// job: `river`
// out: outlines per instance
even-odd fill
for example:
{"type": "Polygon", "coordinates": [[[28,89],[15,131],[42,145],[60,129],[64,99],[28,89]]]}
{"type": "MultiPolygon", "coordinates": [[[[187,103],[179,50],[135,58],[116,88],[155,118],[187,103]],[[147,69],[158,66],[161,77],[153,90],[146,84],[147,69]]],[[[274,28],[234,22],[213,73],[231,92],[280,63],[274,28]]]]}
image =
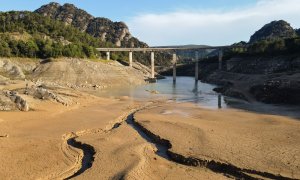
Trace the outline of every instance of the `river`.
{"type": "Polygon", "coordinates": [[[172,77],[166,77],[166,79],[159,80],[155,83],[134,87],[107,89],[97,93],[98,95],[108,97],[114,97],[127,96],[139,100],[154,100],[163,98],[177,102],[191,102],[196,104],[202,107],[209,108],[217,110],[230,108],[233,109],[240,109],[253,112],[267,114],[279,115],[292,117],[300,120],[300,107],[298,106],[276,105],[257,102],[249,102],[234,98],[223,96],[213,91],[216,86],[211,84],[203,83],[199,81],[196,84],[194,78],[190,77],[177,77],[176,84],[173,84],[173,80],[172,77]]]}

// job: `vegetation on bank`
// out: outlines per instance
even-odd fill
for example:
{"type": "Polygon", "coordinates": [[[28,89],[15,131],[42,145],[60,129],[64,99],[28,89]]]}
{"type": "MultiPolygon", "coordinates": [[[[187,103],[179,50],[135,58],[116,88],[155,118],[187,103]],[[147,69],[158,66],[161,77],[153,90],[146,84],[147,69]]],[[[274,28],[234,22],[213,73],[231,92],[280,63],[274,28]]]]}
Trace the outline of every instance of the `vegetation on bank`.
{"type": "Polygon", "coordinates": [[[65,57],[93,58],[98,55],[94,47],[113,47],[112,43],[105,43],[96,38],[92,37],[92,36],[82,32],[74,27],[66,25],[62,22],[51,19],[32,12],[17,12],[14,11],[10,12],[0,13],[0,56],[5,57],[18,57],[41,58],[45,58],[54,57],[52,58],[65,57]]]}
{"type": "MultiPolygon", "coordinates": [[[[14,57],[37,58],[53,58],[66,57],[89,58],[91,59],[96,58],[106,58],[106,54],[97,52],[95,48],[98,47],[116,47],[112,42],[104,42],[99,38],[93,36],[81,31],[77,28],[70,25],[66,25],[64,22],[52,19],[49,17],[45,17],[37,13],[22,11],[12,11],[10,12],[6,12],[0,13],[0,24],[2,25],[0,28],[0,57],[14,57]]],[[[156,53],[157,65],[170,65],[171,56],[167,53],[156,53]]],[[[146,53],[138,52],[134,54],[134,59],[136,59],[140,62],[146,65],[150,65],[150,56],[146,53]]],[[[128,52],[115,52],[110,54],[112,60],[128,61],[128,52]]]]}
{"type": "Polygon", "coordinates": [[[233,45],[245,45],[246,48],[235,48],[229,51],[227,55],[242,55],[246,56],[259,55],[280,55],[298,53],[300,52],[300,37],[296,37],[294,38],[280,38],[269,40],[263,40],[250,44],[246,44],[245,42],[241,42],[233,45]]]}

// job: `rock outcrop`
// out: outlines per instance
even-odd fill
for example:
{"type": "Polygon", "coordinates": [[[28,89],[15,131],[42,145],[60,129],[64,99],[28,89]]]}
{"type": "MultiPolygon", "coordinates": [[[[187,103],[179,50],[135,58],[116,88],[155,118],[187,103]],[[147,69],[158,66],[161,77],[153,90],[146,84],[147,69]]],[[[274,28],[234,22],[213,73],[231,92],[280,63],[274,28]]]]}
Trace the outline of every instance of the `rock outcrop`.
{"type": "Polygon", "coordinates": [[[124,66],[117,62],[113,61],[109,63],[93,62],[87,60],[79,59],[62,59],[60,60],[52,61],[40,64],[31,74],[29,78],[36,82],[49,82],[58,85],[73,88],[94,88],[95,86],[103,88],[124,85],[136,85],[145,83],[144,79],[147,79],[147,74],[144,74],[139,70],[124,66]]]}
{"type": "Polygon", "coordinates": [[[281,20],[277,21],[274,21],[264,26],[259,30],[252,35],[249,42],[252,43],[262,40],[270,40],[278,38],[290,38],[296,36],[296,32],[295,31],[291,26],[290,24],[285,21],[281,20]]]}
{"type": "Polygon", "coordinates": [[[19,109],[21,111],[29,111],[29,103],[20,95],[16,92],[14,91],[6,91],[5,93],[7,97],[9,97],[12,102],[15,103],[15,104],[18,110],[19,109]]]}
{"type": "Polygon", "coordinates": [[[0,72],[5,75],[12,78],[17,79],[24,79],[25,77],[25,76],[21,68],[14,63],[7,59],[0,59],[0,72]]]}
{"type": "Polygon", "coordinates": [[[293,104],[300,105],[300,58],[297,56],[290,56],[264,57],[252,57],[232,60],[227,62],[230,67],[226,71],[213,71],[209,74],[201,77],[204,81],[220,85],[223,87],[217,90],[225,95],[249,101],[255,100],[267,103],[284,104],[293,104]]]}
{"type": "Polygon", "coordinates": [[[24,59],[4,58],[0,58],[0,82],[2,81],[4,82],[8,79],[14,80],[19,79],[24,79],[26,78],[26,74],[31,74],[36,67],[40,64],[40,60],[24,59]]]}
{"type": "Polygon", "coordinates": [[[0,111],[8,111],[15,110],[17,109],[15,103],[11,101],[10,97],[7,96],[8,93],[3,91],[0,91],[0,111]]]}
{"type": "Polygon", "coordinates": [[[91,15],[85,11],[76,7],[72,4],[67,3],[63,5],[56,3],[52,3],[45,5],[35,11],[35,12],[40,14],[44,16],[47,16],[53,19],[57,20],[62,21],[66,24],[76,27],[80,30],[100,39],[105,42],[111,42],[117,46],[128,47],[148,47],[147,44],[140,41],[136,38],[132,37],[128,27],[124,22],[114,22],[106,18],[98,17],[96,18],[91,15]]]}
{"type": "MultiPolygon", "coordinates": [[[[223,71],[218,71],[218,60],[205,60],[199,62],[199,78],[205,82],[219,85],[219,87],[214,90],[224,95],[248,101],[259,101],[267,103],[286,104],[300,104],[300,59],[299,55],[281,55],[283,56],[263,57],[237,57],[224,61],[223,71]]],[[[188,65],[184,65],[177,68],[177,75],[182,76],[194,76],[195,69],[193,63],[188,65]]],[[[167,71],[162,74],[165,75],[172,75],[172,71],[167,71]]]]}

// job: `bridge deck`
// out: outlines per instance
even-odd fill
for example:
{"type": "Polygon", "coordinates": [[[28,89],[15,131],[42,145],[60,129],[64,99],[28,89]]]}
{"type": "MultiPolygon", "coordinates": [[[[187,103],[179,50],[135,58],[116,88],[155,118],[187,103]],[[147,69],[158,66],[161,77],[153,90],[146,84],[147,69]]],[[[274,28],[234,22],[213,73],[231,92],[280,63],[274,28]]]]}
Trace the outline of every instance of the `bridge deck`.
{"type": "Polygon", "coordinates": [[[143,52],[149,52],[164,51],[168,51],[185,50],[198,50],[213,49],[217,49],[234,48],[241,48],[246,46],[208,46],[206,47],[181,47],[163,48],[157,48],[153,47],[145,48],[96,48],[97,51],[104,52],[112,52],[116,51],[134,52],[138,51],[143,52]]]}

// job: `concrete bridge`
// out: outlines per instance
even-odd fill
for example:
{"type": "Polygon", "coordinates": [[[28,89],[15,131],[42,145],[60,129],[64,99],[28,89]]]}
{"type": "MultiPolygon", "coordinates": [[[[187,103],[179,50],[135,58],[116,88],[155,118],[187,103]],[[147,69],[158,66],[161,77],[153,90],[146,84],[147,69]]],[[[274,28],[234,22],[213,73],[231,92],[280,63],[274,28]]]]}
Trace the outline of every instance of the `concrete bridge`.
{"type": "Polygon", "coordinates": [[[155,69],[154,71],[155,63],[155,52],[172,52],[173,54],[173,61],[172,59],[173,67],[173,81],[175,84],[176,80],[176,68],[177,58],[176,51],[179,50],[194,50],[195,52],[195,80],[198,81],[198,77],[199,69],[198,65],[199,61],[200,60],[204,58],[203,54],[203,50],[212,49],[216,49],[220,52],[218,53],[219,57],[219,69],[221,69],[222,68],[223,52],[224,49],[237,48],[243,48],[246,46],[212,46],[214,47],[208,46],[210,47],[192,47],[188,48],[184,47],[172,48],[156,48],[152,47],[148,48],[96,48],[97,51],[102,52],[106,52],[107,61],[108,60],[110,60],[110,53],[113,52],[129,52],[129,66],[132,67],[133,57],[133,52],[151,52],[150,58],[151,60],[151,79],[155,79],[155,69]]]}

